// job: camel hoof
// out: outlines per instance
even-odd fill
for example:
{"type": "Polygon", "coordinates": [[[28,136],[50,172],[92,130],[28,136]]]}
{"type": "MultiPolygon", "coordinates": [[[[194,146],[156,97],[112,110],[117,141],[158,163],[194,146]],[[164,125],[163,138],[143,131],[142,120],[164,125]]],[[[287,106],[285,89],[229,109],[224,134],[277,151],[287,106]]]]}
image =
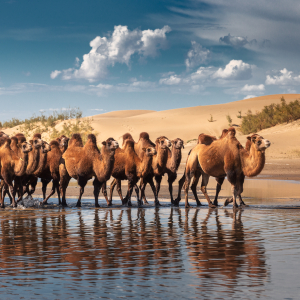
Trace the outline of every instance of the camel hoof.
{"type": "Polygon", "coordinates": [[[131,201],[128,201],[128,207],[131,207],[132,205],[131,201]]]}
{"type": "Polygon", "coordinates": [[[223,206],[224,207],[228,206],[228,205],[230,202],[230,198],[227,198],[224,203],[223,206]]]}
{"type": "Polygon", "coordinates": [[[78,203],[77,202],[76,207],[80,208],[81,207],[81,203],[78,203]]]}
{"type": "Polygon", "coordinates": [[[197,203],[197,207],[204,206],[200,203],[201,202],[197,203]]]}
{"type": "Polygon", "coordinates": [[[218,207],[213,204],[211,202],[209,205],[209,208],[216,208],[218,207]]]}
{"type": "Polygon", "coordinates": [[[101,206],[99,204],[95,204],[95,207],[98,208],[101,206]]]}
{"type": "Polygon", "coordinates": [[[160,202],[159,201],[155,201],[155,205],[156,207],[161,206],[160,202]]]}

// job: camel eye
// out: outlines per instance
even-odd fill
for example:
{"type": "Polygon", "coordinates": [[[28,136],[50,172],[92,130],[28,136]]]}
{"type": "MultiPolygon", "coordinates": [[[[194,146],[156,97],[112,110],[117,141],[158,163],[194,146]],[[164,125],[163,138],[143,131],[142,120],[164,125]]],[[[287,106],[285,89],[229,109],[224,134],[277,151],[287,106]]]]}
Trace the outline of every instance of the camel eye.
{"type": "Polygon", "coordinates": [[[261,143],[261,141],[258,141],[257,144],[260,145],[261,143]]]}

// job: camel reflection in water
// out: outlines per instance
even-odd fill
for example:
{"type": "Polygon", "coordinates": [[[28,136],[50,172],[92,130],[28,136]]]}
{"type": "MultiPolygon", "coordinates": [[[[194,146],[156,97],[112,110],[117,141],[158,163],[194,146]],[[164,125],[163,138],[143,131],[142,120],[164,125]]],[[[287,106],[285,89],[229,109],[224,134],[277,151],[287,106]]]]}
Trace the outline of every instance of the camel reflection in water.
{"type": "Polygon", "coordinates": [[[232,219],[232,230],[224,229],[217,210],[209,209],[205,218],[201,223],[198,219],[199,210],[196,209],[191,219],[190,218],[189,208],[185,212],[185,221],[180,223],[181,227],[184,228],[186,244],[192,267],[192,270],[199,278],[222,279],[223,276],[225,286],[228,284],[235,286],[239,286],[239,281],[245,274],[248,278],[247,286],[260,286],[264,284],[264,281],[267,277],[267,270],[265,252],[264,247],[260,240],[259,232],[255,231],[245,231],[241,220],[242,210],[234,213],[224,210],[225,217],[232,219]],[[209,222],[214,215],[216,230],[209,222]]]}
{"type": "Polygon", "coordinates": [[[25,275],[32,279],[43,281],[56,274],[61,274],[82,280],[83,276],[96,279],[119,278],[128,278],[133,275],[138,279],[147,279],[151,276],[164,277],[171,274],[183,274],[190,271],[186,269],[184,261],[186,253],[192,267],[192,271],[197,277],[216,279],[222,276],[238,285],[239,276],[243,274],[253,278],[251,284],[260,284],[267,275],[264,250],[262,243],[258,239],[260,233],[252,231],[244,231],[240,210],[237,216],[225,211],[225,219],[232,218],[232,230],[224,229],[217,210],[202,210],[183,210],[178,208],[133,209],[129,208],[120,210],[101,210],[97,209],[92,212],[82,211],[68,213],[63,211],[52,213],[44,213],[31,211],[21,217],[17,215],[4,217],[1,221],[0,246],[0,277],[9,275],[15,277],[20,274],[25,275]],[[211,227],[210,222],[215,220],[216,225],[211,227]],[[88,223],[86,219],[87,215],[90,219],[88,223]],[[205,219],[199,218],[204,214],[205,219]]]}

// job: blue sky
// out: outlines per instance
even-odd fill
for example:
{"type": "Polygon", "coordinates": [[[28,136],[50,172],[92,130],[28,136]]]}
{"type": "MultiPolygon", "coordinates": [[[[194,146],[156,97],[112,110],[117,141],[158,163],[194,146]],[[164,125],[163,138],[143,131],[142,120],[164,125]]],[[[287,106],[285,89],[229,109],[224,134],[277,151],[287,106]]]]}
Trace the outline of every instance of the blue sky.
{"type": "Polygon", "coordinates": [[[295,0],[261,0],[245,1],[231,0],[191,1],[119,0],[59,1],[53,0],[38,1],[0,0],[0,99],[1,103],[0,120],[4,121],[13,117],[24,118],[43,110],[47,112],[71,106],[81,108],[86,116],[109,111],[128,109],[144,109],[163,110],[182,107],[223,103],[256,96],[281,93],[299,93],[300,73],[299,57],[300,41],[299,29],[300,17],[300,2],[295,0]]]}

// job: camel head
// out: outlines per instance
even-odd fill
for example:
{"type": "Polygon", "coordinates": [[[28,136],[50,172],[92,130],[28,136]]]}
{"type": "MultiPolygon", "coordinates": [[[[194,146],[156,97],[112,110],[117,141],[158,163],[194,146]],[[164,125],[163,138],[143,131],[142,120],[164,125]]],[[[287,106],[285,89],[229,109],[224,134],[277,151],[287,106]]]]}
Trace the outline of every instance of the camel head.
{"type": "Polygon", "coordinates": [[[147,148],[143,148],[141,149],[145,152],[146,156],[153,156],[157,154],[156,149],[153,147],[149,147],[147,148]]]}
{"type": "Polygon", "coordinates": [[[41,145],[42,151],[43,153],[47,153],[47,152],[51,151],[51,147],[50,146],[47,142],[43,141],[42,146],[41,145]]]}
{"type": "Polygon", "coordinates": [[[30,139],[30,144],[36,149],[38,149],[42,147],[43,143],[44,142],[40,139],[42,138],[34,137],[31,141],[30,139]]]}
{"type": "Polygon", "coordinates": [[[163,136],[162,136],[156,139],[156,146],[160,147],[161,149],[165,149],[171,146],[171,142],[170,141],[167,137],[163,136]]]}
{"type": "Polygon", "coordinates": [[[115,151],[119,146],[118,142],[116,141],[112,138],[108,138],[107,140],[102,142],[102,144],[106,150],[113,151],[115,151]]]}
{"type": "Polygon", "coordinates": [[[27,153],[31,151],[32,151],[32,145],[29,143],[25,141],[20,145],[20,147],[23,153],[27,153]]]}
{"type": "Polygon", "coordinates": [[[269,140],[265,139],[261,136],[257,134],[253,134],[253,135],[247,137],[247,139],[251,142],[251,146],[254,145],[256,150],[259,151],[263,151],[267,148],[270,147],[271,144],[269,140]]]}
{"type": "Polygon", "coordinates": [[[69,138],[64,135],[60,136],[62,137],[57,138],[58,143],[59,141],[59,146],[62,148],[66,148],[68,146],[69,138]]]}
{"type": "Polygon", "coordinates": [[[176,149],[180,149],[183,148],[184,150],[184,143],[182,139],[178,138],[175,139],[171,141],[171,142],[174,148],[175,147],[176,149]]]}

